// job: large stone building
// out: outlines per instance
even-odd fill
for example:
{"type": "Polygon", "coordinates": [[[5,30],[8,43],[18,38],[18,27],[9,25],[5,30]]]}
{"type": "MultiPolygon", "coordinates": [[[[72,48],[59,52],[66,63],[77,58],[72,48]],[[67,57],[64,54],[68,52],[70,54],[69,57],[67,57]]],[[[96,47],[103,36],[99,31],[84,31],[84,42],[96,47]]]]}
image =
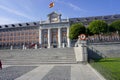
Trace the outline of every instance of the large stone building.
{"type": "Polygon", "coordinates": [[[30,45],[37,44],[38,46],[39,47],[44,48],[59,47],[57,48],[66,47],[70,47],[71,45],[69,37],[69,29],[71,24],[79,22],[83,23],[86,27],[91,21],[96,20],[105,20],[108,24],[116,20],[120,19],[120,15],[113,15],[101,16],[89,17],[77,18],[61,19],[61,14],[55,13],[57,12],[53,12],[49,14],[48,15],[48,20],[44,21],[32,22],[25,23],[21,23],[5,25],[0,25],[0,48],[10,48],[12,45],[15,48],[22,48],[23,46],[30,47],[30,45]]]}

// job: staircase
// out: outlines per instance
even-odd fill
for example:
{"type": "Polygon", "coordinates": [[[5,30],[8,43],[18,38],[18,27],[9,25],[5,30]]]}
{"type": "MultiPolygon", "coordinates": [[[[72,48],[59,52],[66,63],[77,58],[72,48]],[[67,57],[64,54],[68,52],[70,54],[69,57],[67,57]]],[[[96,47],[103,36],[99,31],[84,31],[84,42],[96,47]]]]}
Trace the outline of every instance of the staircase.
{"type": "Polygon", "coordinates": [[[74,49],[72,48],[51,48],[49,49],[37,49],[21,50],[0,50],[0,59],[1,59],[3,64],[13,65],[11,64],[19,65],[26,64],[24,65],[29,64],[27,65],[32,64],[43,64],[41,63],[46,64],[44,63],[48,64],[51,63],[55,64],[60,63],[76,63],[75,55],[74,53],[74,49]]]}

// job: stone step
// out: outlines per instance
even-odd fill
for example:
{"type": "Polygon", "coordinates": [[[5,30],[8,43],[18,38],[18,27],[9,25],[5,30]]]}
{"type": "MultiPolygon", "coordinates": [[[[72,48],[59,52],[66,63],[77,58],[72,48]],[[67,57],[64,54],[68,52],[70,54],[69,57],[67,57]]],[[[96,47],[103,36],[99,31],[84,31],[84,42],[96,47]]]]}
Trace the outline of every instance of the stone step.
{"type": "Polygon", "coordinates": [[[9,64],[13,65],[11,64],[17,65],[21,65],[21,64],[25,65],[30,64],[49,64],[47,63],[52,64],[50,63],[55,64],[59,63],[57,64],[61,63],[65,63],[74,64],[77,62],[73,60],[45,60],[47,61],[43,60],[28,60],[30,61],[24,60],[6,60],[1,62],[3,63],[1,64],[6,65],[11,65],[9,64]]]}
{"type": "Polygon", "coordinates": [[[15,60],[20,59],[24,59],[22,60],[27,59],[38,59],[42,60],[47,59],[76,59],[72,56],[51,56],[53,57],[49,56],[43,56],[37,57],[39,56],[35,57],[37,56],[22,56],[24,57],[19,56],[17,57],[16,55],[15,57],[11,57],[1,58],[2,59],[17,59],[15,60]]]}
{"type": "Polygon", "coordinates": [[[58,48],[54,49],[35,49],[31,50],[33,49],[27,50],[14,50],[0,51],[0,56],[1,54],[0,58],[4,64],[35,64],[40,63],[38,64],[43,63],[76,63],[75,55],[74,53],[74,49],[72,48],[58,48]]]}
{"type": "Polygon", "coordinates": [[[6,60],[1,60],[4,61],[75,61],[75,59],[4,59],[6,60]]]}
{"type": "Polygon", "coordinates": [[[47,64],[77,64],[77,62],[63,62],[59,61],[61,62],[32,62],[28,63],[30,62],[26,62],[22,63],[24,62],[20,62],[16,63],[18,62],[13,62],[3,63],[3,65],[34,65],[47,64]]]}
{"type": "Polygon", "coordinates": [[[2,63],[11,62],[77,62],[73,60],[32,60],[28,61],[24,60],[25,61],[21,60],[5,60],[7,61],[2,61],[2,63]]]}

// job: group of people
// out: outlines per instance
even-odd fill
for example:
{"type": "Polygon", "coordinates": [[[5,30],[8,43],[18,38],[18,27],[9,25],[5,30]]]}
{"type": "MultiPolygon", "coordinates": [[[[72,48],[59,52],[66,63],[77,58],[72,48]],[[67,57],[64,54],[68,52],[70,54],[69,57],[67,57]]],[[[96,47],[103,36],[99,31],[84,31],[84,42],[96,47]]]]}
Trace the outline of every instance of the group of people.
{"type": "Polygon", "coordinates": [[[87,42],[109,42],[120,41],[120,36],[118,35],[95,35],[93,36],[89,36],[87,40],[89,41],[87,42]]]}

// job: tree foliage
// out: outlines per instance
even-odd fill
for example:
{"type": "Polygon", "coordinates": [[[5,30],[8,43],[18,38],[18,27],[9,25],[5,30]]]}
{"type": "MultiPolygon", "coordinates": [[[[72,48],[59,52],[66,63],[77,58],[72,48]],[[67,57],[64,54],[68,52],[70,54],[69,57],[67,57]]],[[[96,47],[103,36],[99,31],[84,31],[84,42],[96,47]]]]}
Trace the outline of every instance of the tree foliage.
{"type": "Polygon", "coordinates": [[[101,20],[96,20],[92,21],[89,25],[88,28],[91,33],[96,34],[104,33],[108,32],[108,26],[106,22],[101,20]]]}
{"type": "Polygon", "coordinates": [[[120,20],[117,20],[113,22],[110,24],[110,31],[113,32],[118,31],[120,34],[120,20]]]}
{"type": "Polygon", "coordinates": [[[89,35],[93,35],[93,32],[92,34],[87,26],[86,31],[87,37],[89,35]]]}
{"type": "Polygon", "coordinates": [[[72,41],[74,39],[78,39],[78,36],[81,34],[86,32],[86,30],[85,26],[80,23],[76,23],[76,24],[71,25],[69,35],[69,37],[72,41]]]}

